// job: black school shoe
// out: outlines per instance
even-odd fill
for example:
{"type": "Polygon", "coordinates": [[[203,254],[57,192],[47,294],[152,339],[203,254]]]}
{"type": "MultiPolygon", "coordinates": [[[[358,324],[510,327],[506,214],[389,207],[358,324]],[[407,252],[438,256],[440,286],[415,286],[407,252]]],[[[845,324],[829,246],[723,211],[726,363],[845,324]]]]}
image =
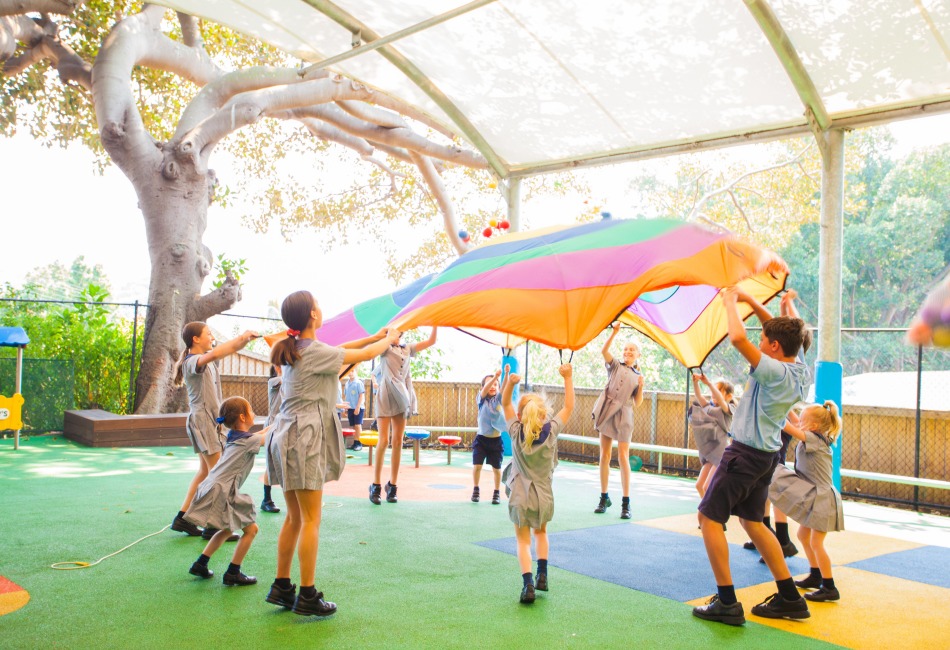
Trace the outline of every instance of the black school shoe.
{"type": "Polygon", "coordinates": [[[749,541],[748,541],[743,544],[743,549],[748,550],[753,550],[753,551],[757,550],[756,547],[753,542],[749,541]]]}
{"type": "Polygon", "coordinates": [[[179,516],[176,515],[170,527],[174,531],[186,533],[189,536],[201,536],[202,532],[198,527],[179,516]]]}
{"type": "Polygon", "coordinates": [[[816,589],[821,587],[821,578],[817,576],[810,575],[804,579],[795,581],[795,586],[802,589],[816,589]]]}
{"type": "Polygon", "coordinates": [[[741,602],[728,605],[723,604],[719,598],[718,594],[712,596],[706,605],[694,607],[692,611],[693,615],[704,620],[708,620],[736,626],[743,625],[745,622],[744,611],[741,602]]]}
{"type": "Polygon", "coordinates": [[[538,574],[536,580],[535,589],[539,591],[548,591],[548,583],[547,574],[538,574]]]}
{"type": "Polygon", "coordinates": [[[271,604],[282,606],[289,609],[293,607],[296,599],[296,585],[292,585],[287,589],[282,588],[275,583],[271,585],[270,590],[265,599],[265,601],[271,604]]]}
{"type": "Polygon", "coordinates": [[[199,564],[198,562],[194,562],[192,566],[190,567],[189,572],[192,575],[206,579],[213,577],[214,573],[213,571],[209,569],[207,565],[199,564]]]}
{"type": "Polygon", "coordinates": [[[480,491],[478,486],[474,487],[473,492],[471,497],[471,501],[476,503],[480,501],[480,491]]]}
{"type": "Polygon", "coordinates": [[[501,503],[500,496],[500,491],[498,490],[494,490],[491,502],[494,505],[498,505],[501,503]]]}
{"type": "Polygon", "coordinates": [[[295,614],[304,615],[329,616],[336,612],[337,608],[336,604],[323,599],[323,592],[316,592],[315,596],[309,599],[305,598],[302,594],[298,594],[292,606],[292,610],[295,614]]]}
{"type": "MultiPolygon", "coordinates": [[[[798,548],[791,542],[787,542],[789,543],[782,544],[781,547],[785,558],[791,557],[798,554],[798,548]]],[[[761,564],[765,564],[764,558],[760,557],[759,561],[761,564]]]]}
{"type": "Polygon", "coordinates": [[[223,584],[229,586],[245,586],[257,584],[257,579],[253,576],[248,576],[239,571],[236,573],[226,572],[223,576],[223,584]]]}
{"type": "MultiPolygon", "coordinates": [[[[210,540],[219,530],[219,529],[207,527],[201,532],[201,537],[205,540],[210,540]]],[[[234,542],[238,541],[239,537],[237,534],[232,534],[224,541],[229,542],[234,542]]]]}
{"type": "Polygon", "coordinates": [[[823,586],[815,591],[809,592],[804,594],[804,598],[813,602],[823,602],[836,601],[840,600],[840,594],[837,588],[828,588],[823,586]]]}
{"type": "Polygon", "coordinates": [[[535,592],[535,587],[530,584],[525,584],[521,592],[520,598],[520,602],[524,604],[530,604],[534,602],[536,597],[535,592]]]}
{"type": "Polygon", "coordinates": [[[607,508],[608,508],[613,504],[609,497],[605,497],[601,496],[597,507],[595,507],[594,512],[600,514],[605,513],[607,508]]]}
{"type": "Polygon", "coordinates": [[[397,503],[397,499],[396,494],[397,490],[397,486],[392,485],[389,481],[387,481],[386,488],[386,498],[387,502],[392,503],[397,503]]]}
{"type": "Polygon", "coordinates": [[[796,600],[785,600],[780,593],[775,593],[763,602],[753,607],[751,611],[753,615],[769,618],[802,619],[811,617],[808,609],[806,601],[800,597],[796,600]]]}
{"type": "Polygon", "coordinates": [[[371,484],[369,487],[369,500],[375,505],[381,505],[381,486],[378,484],[371,484]]]}
{"type": "Polygon", "coordinates": [[[261,504],[261,510],[265,512],[272,513],[279,513],[280,509],[272,500],[264,499],[261,504]]]}

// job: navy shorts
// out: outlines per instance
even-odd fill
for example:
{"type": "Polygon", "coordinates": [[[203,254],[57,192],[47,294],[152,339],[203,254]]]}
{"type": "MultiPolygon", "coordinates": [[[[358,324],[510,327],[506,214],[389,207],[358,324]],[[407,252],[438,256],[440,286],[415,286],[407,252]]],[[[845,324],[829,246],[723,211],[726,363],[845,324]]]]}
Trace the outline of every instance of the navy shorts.
{"type": "Polygon", "coordinates": [[[487,459],[489,465],[496,469],[501,469],[503,454],[503,443],[501,437],[488,438],[482,435],[477,435],[473,443],[473,465],[483,465],[487,459]]]}
{"type": "Polygon", "coordinates": [[[365,409],[361,408],[357,413],[354,409],[347,409],[347,415],[350,426],[357,425],[362,425],[365,409]]]}
{"type": "Polygon", "coordinates": [[[783,431],[781,433],[781,449],[777,452],[778,464],[784,464],[787,459],[787,453],[792,439],[791,435],[783,431]]]}
{"type": "Polygon", "coordinates": [[[778,454],[774,451],[762,451],[733,440],[724,452],[720,464],[711,481],[698,507],[699,512],[708,518],[719,523],[726,523],[731,514],[749,521],[759,522],[763,520],[767,498],[773,472],[778,462],[778,454]]]}

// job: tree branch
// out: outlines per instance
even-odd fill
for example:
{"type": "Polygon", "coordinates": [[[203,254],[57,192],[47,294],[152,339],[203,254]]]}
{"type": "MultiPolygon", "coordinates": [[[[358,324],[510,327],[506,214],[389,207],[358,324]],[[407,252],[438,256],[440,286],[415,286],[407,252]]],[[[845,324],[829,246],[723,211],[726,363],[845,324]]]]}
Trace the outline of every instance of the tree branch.
{"type": "Polygon", "coordinates": [[[467,250],[466,245],[459,239],[458,230],[453,204],[448,197],[441,179],[429,159],[415,151],[410,150],[410,155],[418,167],[427,185],[432,192],[443,217],[445,230],[449,240],[458,255],[463,255],[467,250]]]}
{"type": "Polygon", "coordinates": [[[176,12],[182,32],[182,41],[186,46],[203,50],[204,46],[198,19],[193,16],[180,12],[176,12]]]}
{"type": "Polygon", "coordinates": [[[749,219],[748,216],[739,203],[733,191],[729,189],[728,194],[734,206],[744,220],[750,232],[756,232],[749,219]]]}
{"type": "Polygon", "coordinates": [[[72,13],[75,9],[86,2],[88,0],[0,0],[0,16],[10,16],[34,13],[60,14],[65,15],[72,13]]]}
{"type": "Polygon", "coordinates": [[[91,72],[91,65],[85,61],[68,46],[61,42],[56,34],[58,27],[55,23],[46,19],[33,19],[22,16],[13,18],[7,17],[0,18],[0,61],[6,60],[3,70],[4,76],[15,76],[41,60],[49,60],[64,83],[74,83],[88,90],[92,89],[91,72]],[[27,48],[21,55],[8,58],[5,54],[8,50],[6,34],[10,34],[15,49],[16,41],[27,43],[27,48]]]}
{"type": "Polygon", "coordinates": [[[195,299],[191,312],[190,320],[206,321],[212,316],[222,313],[241,300],[242,293],[240,284],[234,277],[230,270],[225,270],[226,277],[221,287],[195,299]]]}

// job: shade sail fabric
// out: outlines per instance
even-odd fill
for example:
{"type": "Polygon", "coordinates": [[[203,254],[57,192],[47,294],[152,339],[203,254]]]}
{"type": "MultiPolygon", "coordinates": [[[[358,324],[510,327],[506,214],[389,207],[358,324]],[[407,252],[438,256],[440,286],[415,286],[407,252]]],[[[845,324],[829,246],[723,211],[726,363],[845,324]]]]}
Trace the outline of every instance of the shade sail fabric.
{"type": "MultiPolygon", "coordinates": [[[[738,283],[763,303],[783,289],[788,272],[785,263],[773,253],[724,233],[674,220],[609,220],[505,235],[463,255],[431,280],[391,323],[401,330],[422,326],[449,326],[465,330],[477,328],[482,339],[508,348],[520,337],[561,349],[579,350],[616,319],[633,326],[668,349],[684,365],[696,367],[725,335],[725,315],[716,296],[719,288],[738,283]]],[[[742,304],[740,314],[746,318],[752,310],[742,304]]]]}

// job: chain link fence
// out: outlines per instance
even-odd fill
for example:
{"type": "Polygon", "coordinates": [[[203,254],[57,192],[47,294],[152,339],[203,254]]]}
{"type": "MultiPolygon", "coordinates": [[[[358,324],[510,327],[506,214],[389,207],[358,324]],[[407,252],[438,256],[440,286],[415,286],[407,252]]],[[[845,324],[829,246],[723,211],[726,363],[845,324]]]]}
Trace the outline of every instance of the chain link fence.
{"type": "MultiPolygon", "coordinates": [[[[67,360],[37,359],[23,358],[21,392],[24,398],[22,413],[23,427],[21,431],[25,433],[39,433],[63,429],[65,411],[75,408],[75,394],[74,362],[67,360]]],[[[16,359],[3,357],[0,361],[0,394],[10,396],[14,394],[16,382],[16,359]]]]}

